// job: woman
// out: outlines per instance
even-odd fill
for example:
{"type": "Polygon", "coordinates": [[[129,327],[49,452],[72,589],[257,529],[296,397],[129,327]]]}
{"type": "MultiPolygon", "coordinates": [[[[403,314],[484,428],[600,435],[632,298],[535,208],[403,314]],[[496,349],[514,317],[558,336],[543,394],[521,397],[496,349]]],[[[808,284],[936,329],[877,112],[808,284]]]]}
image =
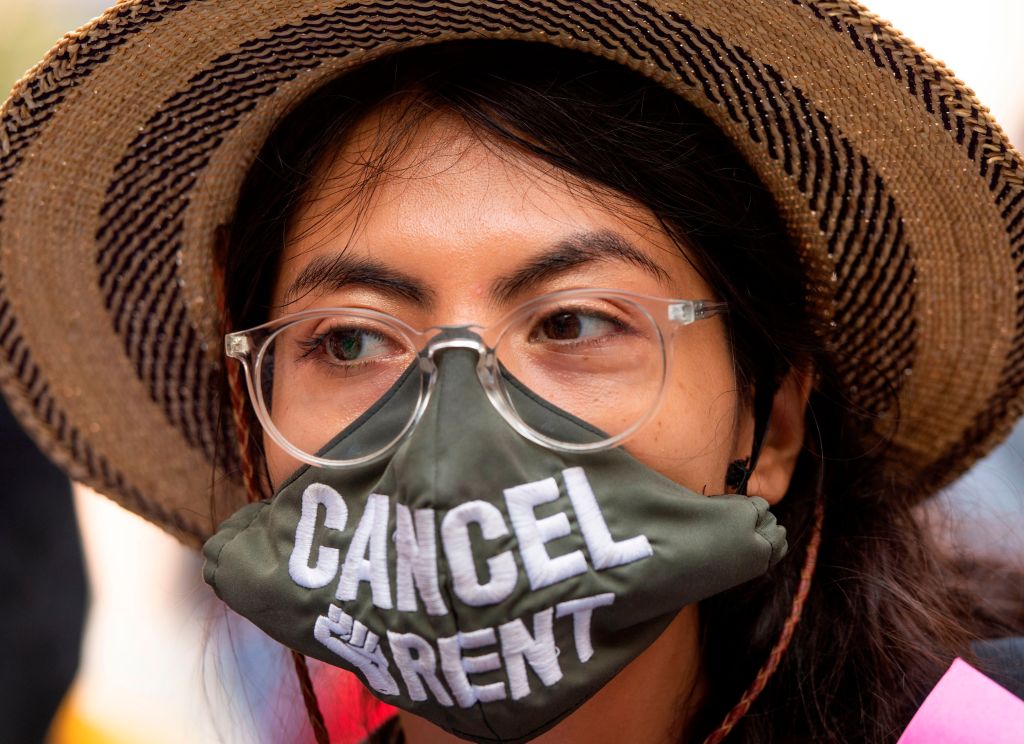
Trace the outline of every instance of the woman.
{"type": "MultiPolygon", "coordinates": [[[[376,697],[403,710],[374,736],[440,742],[452,734],[481,741],[684,740],[891,741],[957,655],[975,661],[971,642],[1020,633],[1019,597],[980,599],[931,545],[912,508],[998,441],[1019,413],[1016,246],[1022,189],[1017,156],[963,86],[887,27],[845,3],[719,7],[495,4],[240,10],[193,5],[121,7],[52,54],[6,105],[4,221],[8,394],[43,442],[76,474],[205,550],[207,579],[225,601],[289,647],[354,672],[376,697]],[[69,226],[80,248],[64,265],[22,259],[69,226]],[[227,354],[247,364],[220,366],[212,344],[227,329],[227,354]],[[196,35],[189,53],[177,51],[181,31],[196,35]],[[67,368],[91,371],[81,379],[54,377],[67,368]],[[364,62],[353,46],[381,52],[364,62]],[[86,136],[90,151],[63,145],[86,136]]],[[[299,654],[299,677],[320,741],[328,740],[299,654]]]]}

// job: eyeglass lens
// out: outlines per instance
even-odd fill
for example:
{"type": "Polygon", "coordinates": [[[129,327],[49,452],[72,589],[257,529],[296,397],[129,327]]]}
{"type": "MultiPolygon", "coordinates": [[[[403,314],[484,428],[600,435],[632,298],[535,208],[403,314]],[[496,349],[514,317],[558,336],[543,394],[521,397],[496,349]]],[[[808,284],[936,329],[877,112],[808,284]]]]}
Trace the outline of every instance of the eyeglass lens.
{"type": "MultiPolygon", "coordinates": [[[[493,347],[501,369],[539,397],[607,434],[609,438],[617,436],[644,418],[656,403],[663,382],[664,351],[657,325],[641,307],[623,298],[590,297],[562,299],[526,309],[507,323],[493,347]]],[[[290,444],[309,455],[320,455],[337,434],[363,416],[391,390],[416,359],[420,351],[398,325],[354,314],[336,314],[288,324],[268,340],[256,371],[266,411],[275,428],[290,444]]],[[[417,398],[402,395],[402,411],[393,402],[382,440],[396,437],[416,412],[417,398]]],[[[503,374],[498,376],[499,390],[513,412],[528,426],[534,427],[522,405],[523,395],[510,395],[500,387],[511,384],[503,374]]]]}

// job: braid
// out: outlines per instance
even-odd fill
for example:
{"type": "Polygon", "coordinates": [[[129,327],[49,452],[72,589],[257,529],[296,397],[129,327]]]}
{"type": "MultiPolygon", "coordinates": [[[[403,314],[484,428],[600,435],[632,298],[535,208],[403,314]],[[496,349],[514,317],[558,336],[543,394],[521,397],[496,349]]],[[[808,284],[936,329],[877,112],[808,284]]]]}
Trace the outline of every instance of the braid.
{"type": "Polygon", "coordinates": [[[241,364],[237,363],[229,363],[228,384],[234,425],[238,441],[241,468],[243,481],[248,501],[253,502],[261,499],[261,490],[257,481],[254,459],[252,432],[245,406],[246,395],[242,378],[241,364]]]}
{"type": "Polygon", "coordinates": [[[823,501],[820,494],[815,505],[815,520],[799,582],[798,588],[793,600],[790,611],[779,637],[769,654],[767,660],[758,672],[753,682],[723,721],[705,740],[703,744],[717,744],[724,739],[747,712],[779,665],[782,656],[790,642],[794,631],[800,620],[816,565],[824,514],[823,501]]]}
{"type": "MultiPolygon", "coordinates": [[[[257,479],[255,461],[255,443],[246,409],[246,396],[241,364],[234,360],[228,361],[227,380],[234,424],[238,441],[240,462],[243,480],[248,502],[255,502],[262,498],[261,488],[257,479]]],[[[306,657],[297,651],[290,650],[294,669],[308,717],[317,744],[330,744],[330,739],[308,668],[306,657]]],[[[219,301],[226,330],[231,324],[222,293],[219,301]]],[[[218,286],[223,286],[223,282],[218,282],[218,286]]]]}
{"type": "Polygon", "coordinates": [[[309,721],[313,731],[316,744],[330,744],[329,736],[324,719],[319,707],[317,696],[309,671],[306,657],[298,651],[291,650],[291,655],[297,680],[301,690],[309,721]]]}
{"type": "MultiPolygon", "coordinates": [[[[241,365],[237,363],[229,364],[228,379],[233,416],[239,443],[242,474],[249,502],[260,500],[261,494],[257,481],[254,460],[252,433],[245,410],[245,393],[243,389],[241,365]]],[[[291,650],[293,664],[307,713],[317,744],[329,744],[330,740],[308,668],[305,656],[295,650],[291,650]]]]}

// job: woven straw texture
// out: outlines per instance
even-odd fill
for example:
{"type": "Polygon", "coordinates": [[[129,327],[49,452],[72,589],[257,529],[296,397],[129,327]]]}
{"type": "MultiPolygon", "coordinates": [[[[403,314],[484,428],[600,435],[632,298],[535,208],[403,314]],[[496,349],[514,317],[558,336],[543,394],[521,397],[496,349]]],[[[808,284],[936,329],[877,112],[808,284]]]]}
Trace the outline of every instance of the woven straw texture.
{"type": "Polygon", "coordinates": [[[879,432],[891,432],[894,422],[884,391],[897,389],[901,416],[891,452],[936,487],[952,479],[1005,436],[1020,411],[1024,372],[1024,193],[1019,156],[965,84],[888,25],[854,3],[805,0],[582,0],[320,2],[313,0],[153,0],[120,3],[98,20],[65,38],[18,84],[0,112],[0,381],[15,411],[47,452],[73,475],[196,547],[244,500],[225,401],[218,399],[223,362],[212,258],[216,228],[229,222],[240,182],[268,132],[305,94],[368,58],[408,45],[481,37],[549,42],[614,59],[674,89],[721,126],[768,185],[804,260],[820,329],[831,345],[852,402],[876,416],[879,432]]]}

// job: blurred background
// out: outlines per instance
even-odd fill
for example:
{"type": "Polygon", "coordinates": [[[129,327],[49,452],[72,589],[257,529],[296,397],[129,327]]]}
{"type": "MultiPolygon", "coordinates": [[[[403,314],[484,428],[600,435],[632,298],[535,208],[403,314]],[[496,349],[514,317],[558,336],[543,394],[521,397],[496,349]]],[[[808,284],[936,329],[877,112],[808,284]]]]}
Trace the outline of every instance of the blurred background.
{"type": "MultiPolygon", "coordinates": [[[[8,516],[0,532],[0,557],[8,556],[26,540],[27,524],[44,512],[47,526],[63,519],[61,530],[32,535],[36,546],[51,541],[37,570],[55,576],[47,605],[34,609],[57,620],[59,642],[49,628],[29,628],[18,624],[19,611],[32,597],[9,593],[0,603],[0,741],[42,741],[50,715],[58,710],[47,740],[54,744],[255,742],[282,740],[281,733],[305,727],[289,664],[281,650],[247,622],[224,609],[201,580],[201,559],[170,537],[86,488],[69,485],[43,462],[0,409],[0,457],[19,466],[0,464],[0,496],[8,516]],[[28,681],[13,660],[27,658],[41,676],[28,681]],[[40,705],[30,704],[28,684],[38,685],[40,705]],[[37,476],[23,477],[29,462],[37,476]],[[50,639],[37,647],[37,634],[50,639]],[[76,539],[76,522],[81,536],[81,552],[76,539]]],[[[866,4],[944,62],[976,91],[1018,147],[1024,145],[1024,89],[1018,81],[1024,66],[1024,1],[1004,0],[867,0],[866,4]]],[[[951,530],[949,537],[998,556],[1024,555],[1024,431],[1020,425],[1008,441],[930,505],[957,515],[940,523],[951,530]]],[[[110,4],[104,0],[0,0],[0,88],[4,94],[64,33],[87,22],[110,4]]],[[[15,586],[22,567],[5,560],[0,577],[5,586],[15,586]]]]}

